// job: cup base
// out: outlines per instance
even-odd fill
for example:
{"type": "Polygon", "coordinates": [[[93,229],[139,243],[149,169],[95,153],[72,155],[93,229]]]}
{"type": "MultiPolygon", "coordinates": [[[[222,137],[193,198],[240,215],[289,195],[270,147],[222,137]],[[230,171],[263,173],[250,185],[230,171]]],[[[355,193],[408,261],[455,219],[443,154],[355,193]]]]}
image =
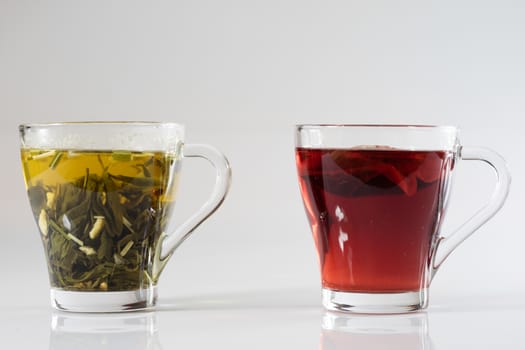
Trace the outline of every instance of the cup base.
{"type": "Polygon", "coordinates": [[[383,314],[390,314],[411,312],[423,309],[427,306],[427,300],[428,292],[426,288],[419,291],[414,291],[398,293],[362,293],[338,291],[322,288],[322,298],[324,307],[329,310],[358,313],[383,314]]]}
{"type": "Polygon", "coordinates": [[[135,311],[148,309],[155,305],[157,298],[157,287],[151,287],[151,288],[132,291],[113,292],[99,291],[90,292],[72,291],[51,288],[50,294],[51,300],[51,305],[56,309],[63,311],[97,313],[135,311]]]}

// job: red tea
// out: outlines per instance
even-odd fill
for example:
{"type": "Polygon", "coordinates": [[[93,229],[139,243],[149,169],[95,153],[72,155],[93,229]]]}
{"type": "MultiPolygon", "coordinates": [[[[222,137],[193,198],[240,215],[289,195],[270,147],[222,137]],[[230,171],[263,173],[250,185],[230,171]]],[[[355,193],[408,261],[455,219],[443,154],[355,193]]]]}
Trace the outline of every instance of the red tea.
{"type": "Polygon", "coordinates": [[[442,151],[412,151],[380,148],[374,149],[320,149],[296,148],[296,157],[300,186],[305,207],[312,229],[319,255],[323,287],[333,290],[359,292],[395,292],[416,291],[427,287],[431,253],[436,242],[445,195],[448,175],[453,165],[453,153],[442,151]]]}

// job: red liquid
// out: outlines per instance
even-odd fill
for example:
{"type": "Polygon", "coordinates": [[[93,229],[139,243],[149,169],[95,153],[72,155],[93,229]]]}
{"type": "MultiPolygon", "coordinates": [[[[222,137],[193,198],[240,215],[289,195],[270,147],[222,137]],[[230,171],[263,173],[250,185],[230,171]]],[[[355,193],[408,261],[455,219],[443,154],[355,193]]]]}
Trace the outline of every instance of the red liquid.
{"type": "Polygon", "coordinates": [[[302,196],[319,255],[323,287],[340,291],[365,292],[394,292],[417,291],[428,286],[431,251],[435,246],[446,189],[447,177],[453,165],[453,153],[441,151],[411,151],[387,149],[314,149],[296,148],[296,160],[302,196]]]}

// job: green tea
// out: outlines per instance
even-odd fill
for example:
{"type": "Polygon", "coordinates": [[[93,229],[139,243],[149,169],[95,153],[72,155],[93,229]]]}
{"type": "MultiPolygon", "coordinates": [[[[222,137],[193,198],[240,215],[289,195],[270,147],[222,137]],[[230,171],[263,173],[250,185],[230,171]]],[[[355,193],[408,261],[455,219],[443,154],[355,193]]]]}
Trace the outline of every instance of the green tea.
{"type": "Polygon", "coordinates": [[[32,211],[39,228],[47,259],[51,286],[66,290],[93,291],[125,291],[141,289],[156,284],[158,273],[154,271],[154,261],[160,237],[164,231],[174,203],[176,184],[178,179],[179,159],[176,154],[158,152],[97,151],[23,149],[21,153],[26,184],[32,211]]]}

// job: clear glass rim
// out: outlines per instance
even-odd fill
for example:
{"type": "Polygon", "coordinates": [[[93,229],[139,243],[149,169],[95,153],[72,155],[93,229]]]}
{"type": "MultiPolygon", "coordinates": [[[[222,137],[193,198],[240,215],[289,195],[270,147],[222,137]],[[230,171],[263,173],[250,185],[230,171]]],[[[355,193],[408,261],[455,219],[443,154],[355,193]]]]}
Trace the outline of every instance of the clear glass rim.
{"type": "Polygon", "coordinates": [[[304,124],[297,124],[294,126],[298,129],[309,129],[332,128],[368,128],[372,129],[377,128],[397,128],[401,129],[404,128],[425,129],[448,130],[457,130],[456,126],[446,125],[418,124],[347,124],[343,123],[339,124],[333,123],[322,123],[318,124],[310,123],[306,123],[304,124]]]}
{"type": "Polygon", "coordinates": [[[298,124],[295,129],[296,147],[309,148],[333,148],[342,149],[372,146],[382,146],[406,150],[456,150],[459,143],[458,137],[459,131],[456,127],[452,126],[397,124],[298,124]]]}
{"type": "Polygon", "coordinates": [[[133,151],[162,151],[179,149],[180,144],[184,142],[185,127],[181,124],[170,122],[140,121],[75,121],[71,122],[31,123],[19,125],[21,148],[58,149],[73,149],[77,150],[94,149],[123,149],[133,151]]]}
{"type": "Polygon", "coordinates": [[[102,125],[110,125],[119,126],[117,125],[136,126],[140,127],[143,126],[157,126],[179,128],[184,128],[184,124],[172,122],[152,121],[68,121],[66,122],[43,122],[27,123],[23,123],[19,125],[20,128],[35,127],[49,127],[72,126],[80,126],[87,125],[85,126],[102,125]]]}

